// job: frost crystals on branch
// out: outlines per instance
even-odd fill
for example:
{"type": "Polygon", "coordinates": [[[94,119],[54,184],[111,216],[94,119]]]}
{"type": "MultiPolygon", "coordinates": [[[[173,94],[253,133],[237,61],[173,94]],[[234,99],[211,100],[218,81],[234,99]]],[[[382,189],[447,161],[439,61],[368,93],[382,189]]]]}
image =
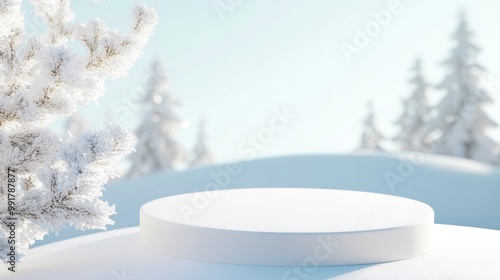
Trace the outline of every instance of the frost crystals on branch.
{"type": "Polygon", "coordinates": [[[30,245],[48,233],[69,226],[82,230],[89,229],[105,229],[105,226],[113,223],[109,216],[115,213],[114,207],[100,199],[103,185],[111,178],[117,176],[119,159],[133,149],[133,136],[122,127],[112,127],[106,132],[96,130],[83,132],[79,138],[62,139],[47,126],[58,115],[68,116],[74,113],[78,105],[92,102],[103,94],[105,79],[124,76],[131,65],[139,56],[153,30],[157,20],[155,11],[140,4],[133,9],[133,18],[130,33],[122,34],[108,28],[102,21],[95,19],[86,24],[78,24],[74,22],[69,0],[30,0],[36,13],[48,26],[45,34],[25,34],[21,0],[0,0],[0,183],[0,258],[5,261],[7,245],[5,220],[7,216],[7,167],[16,170],[17,182],[15,214],[17,218],[16,251],[20,254],[26,251],[30,245]]]}

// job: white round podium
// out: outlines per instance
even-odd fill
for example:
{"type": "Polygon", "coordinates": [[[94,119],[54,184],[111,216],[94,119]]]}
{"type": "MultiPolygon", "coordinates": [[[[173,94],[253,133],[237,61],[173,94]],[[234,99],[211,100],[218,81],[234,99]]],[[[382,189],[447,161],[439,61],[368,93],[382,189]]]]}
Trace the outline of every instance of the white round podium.
{"type": "Polygon", "coordinates": [[[432,246],[432,236],[434,220],[434,212],[429,206],[417,201],[399,197],[371,193],[339,190],[287,188],[267,189],[240,189],[183,194],[154,200],[144,205],[140,211],[140,242],[144,247],[159,253],[180,258],[203,261],[225,263],[272,266],[291,266],[308,264],[313,266],[351,265],[386,262],[411,258],[426,253],[432,246]]]}

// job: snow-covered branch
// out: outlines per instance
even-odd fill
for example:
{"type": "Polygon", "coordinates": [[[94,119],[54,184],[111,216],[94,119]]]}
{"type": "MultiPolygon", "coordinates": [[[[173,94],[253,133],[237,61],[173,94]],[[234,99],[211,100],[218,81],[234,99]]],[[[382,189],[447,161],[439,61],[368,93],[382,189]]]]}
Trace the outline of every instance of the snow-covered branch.
{"type": "Polygon", "coordinates": [[[133,150],[133,135],[122,127],[111,127],[106,131],[92,130],[84,132],[78,137],[62,138],[48,128],[48,123],[59,115],[67,116],[74,113],[78,105],[94,101],[103,94],[106,79],[124,76],[134,61],[138,58],[152,33],[157,20],[155,11],[143,5],[136,6],[132,11],[133,18],[130,31],[126,35],[110,29],[97,19],[91,21],[87,24],[75,23],[69,0],[31,0],[36,14],[47,24],[47,33],[27,35],[23,29],[23,17],[20,0],[0,0],[0,221],[0,259],[5,260],[7,249],[7,216],[13,214],[17,217],[15,249],[18,254],[23,253],[34,242],[48,233],[70,226],[80,229],[103,229],[112,222],[110,215],[114,214],[114,207],[100,199],[104,184],[111,178],[118,176],[118,160],[133,150]],[[15,210],[12,214],[7,208],[7,181],[9,168],[16,172],[15,210]],[[82,44],[87,51],[83,53],[76,44],[82,44]]]}

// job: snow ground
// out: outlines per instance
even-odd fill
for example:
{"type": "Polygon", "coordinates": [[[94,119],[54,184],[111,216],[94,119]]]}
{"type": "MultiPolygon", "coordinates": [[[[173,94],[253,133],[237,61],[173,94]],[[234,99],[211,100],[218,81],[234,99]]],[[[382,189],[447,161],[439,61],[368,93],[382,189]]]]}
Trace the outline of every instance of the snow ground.
{"type": "MultiPolygon", "coordinates": [[[[223,164],[198,168],[176,173],[154,175],[132,181],[118,181],[107,185],[103,198],[116,206],[117,215],[111,217],[116,223],[108,229],[117,229],[139,225],[139,209],[141,205],[156,198],[183,193],[202,191],[209,184],[224,189],[229,188],[282,187],[327,188],[366,191],[401,196],[421,201],[431,206],[435,212],[435,222],[439,223],[496,229],[500,229],[500,169],[464,159],[430,155],[424,157],[413,154],[405,154],[395,155],[382,153],[365,152],[347,155],[311,155],[291,156],[259,159],[232,164],[223,164]],[[399,181],[392,185],[385,179],[388,174],[399,181]]],[[[69,229],[61,232],[59,236],[49,235],[43,241],[37,242],[35,246],[99,231],[90,231],[82,232],[69,229]]]]}
{"type": "Polygon", "coordinates": [[[498,231],[466,227],[443,225],[435,225],[435,243],[431,252],[405,260],[377,264],[327,267],[303,266],[293,267],[272,267],[235,265],[201,262],[170,257],[151,251],[140,245],[138,227],[123,229],[80,237],[36,248],[30,251],[22,263],[18,263],[18,272],[12,273],[4,269],[0,270],[0,278],[7,280],[46,280],[61,279],[84,280],[116,280],[203,279],[264,279],[276,279],[289,280],[304,279],[359,280],[364,279],[379,280],[464,279],[500,280],[500,253],[500,235],[498,231]]]}

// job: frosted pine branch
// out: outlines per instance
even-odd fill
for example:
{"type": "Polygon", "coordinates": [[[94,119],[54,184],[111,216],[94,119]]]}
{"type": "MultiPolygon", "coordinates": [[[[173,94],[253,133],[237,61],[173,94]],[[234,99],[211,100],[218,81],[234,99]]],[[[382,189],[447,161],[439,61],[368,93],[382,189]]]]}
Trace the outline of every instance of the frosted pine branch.
{"type": "Polygon", "coordinates": [[[7,189],[8,167],[16,171],[15,214],[18,219],[16,226],[16,250],[18,254],[25,252],[32,243],[52,231],[57,231],[69,226],[79,229],[103,229],[114,222],[109,217],[115,213],[114,207],[101,200],[103,188],[110,178],[118,176],[119,159],[133,150],[133,135],[122,127],[111,127],[105,131],[93,130],[85,131],[78,137],[62,138],[48,128],[48,123],[59,115],[68,116],[74,113],[78,105],[94,101],[103,94],[106,79],[124,76],[134,61],[138,58],[152,33],[157,20],[155,11],[143,5],[139,5],[132,10],[132,23],[128,33],[122,34],[110,29],[102,22],[96,19],[86,24],[74,22],[74,14],[71,10],[69,0],[30,0],[37,14],[48,25],[46,34],[27,35],[24,31],[23,15],[20,0],[0,0],[0,178],[1,182],[0,193],[0,257],[4,262],[8,250],[6,218],[9,214],[7,206],[7,189]],[[86,51],[74,47],[80,43],[86,51]]]}

